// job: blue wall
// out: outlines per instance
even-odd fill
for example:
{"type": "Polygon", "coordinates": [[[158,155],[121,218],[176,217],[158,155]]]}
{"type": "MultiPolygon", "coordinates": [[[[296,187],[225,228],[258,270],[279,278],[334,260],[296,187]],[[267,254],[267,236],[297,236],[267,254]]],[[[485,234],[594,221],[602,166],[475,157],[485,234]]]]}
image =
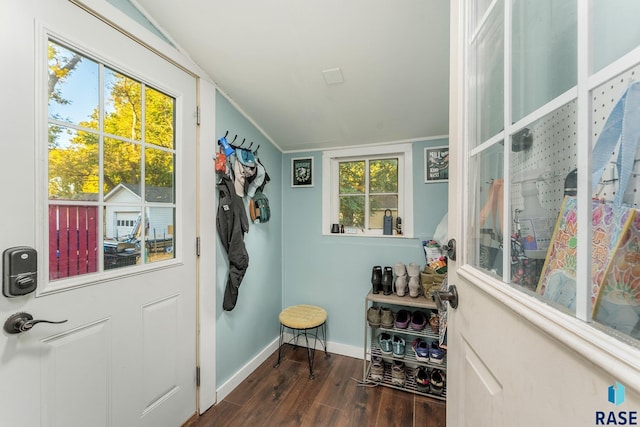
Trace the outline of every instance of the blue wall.
{"type": "MultiPolygon", "coordinates": [[[[238,137],[237,144],[246,138],[245,147],[252,141],[254,150],[259,144],[258,156],[272,179],[263,190],[270,203],[271,217],[269,222],[262,224],[250,224],[249,232],[245,236],[245,243],[249,256],[249,267],[240,287],[237,304],[233,311],[222,311],[222,304],[228,271],[228,257],[218,238],[217,245],[217,271],[216,275],[217,319],[216,332],[217,362],[216,379],[218,388],[275,339],[279,332],[278,316],[282,306],[282,187],[280,167],[282,155],[223,95],[216,93],[216,127],[219,138],[229,131],[229,142],[237,133],[238,137]]],[[[215,220],[214,213],[211,220],[215,220]]]]}
{"type": "Polygon", "coordinates": [[[447,211],[448,183],[424,183],[424,147],[448,145],[447,139],[413,143],[414,207],[414,238],[373,238],[333,235],[326,236],[321,234],[322,214],[322,152],[284,154],[282,159],[283,205],[282,209],[283,227],[283,243],[284,306],[305,303],[323,306],[328,312],[327,334],[328,341],[361,348],[364,343],[364,297],[370,289],[371,270],[374,265],[391,266],[398,262],[408,263],[415,262],[424,267],[424,257],[421,245],[422,240],[433,237],[436,228],[447,211]],[[290,187],[291,157],[314,156],[315,175],[314,187],[294,188],[290,187]]]}

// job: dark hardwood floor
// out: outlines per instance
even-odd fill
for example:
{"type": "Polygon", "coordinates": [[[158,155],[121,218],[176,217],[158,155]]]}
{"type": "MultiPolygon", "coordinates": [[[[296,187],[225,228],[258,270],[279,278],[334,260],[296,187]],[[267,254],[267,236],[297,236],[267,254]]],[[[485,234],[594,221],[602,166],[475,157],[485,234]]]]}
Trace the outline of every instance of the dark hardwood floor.
{"type": "Polygon", "coordinates": [[[306,349],[286,345],[283,349],[283,358],[278,368],[273,367],[277,359],[277,351],[272,355],[241,384],[222,401],[185,427],[238,427],[242,426],[261,427],[289,426],[374,427],[401,426],[406,427],[445,427],[446,402],[382,386],[360,386],[358,381],[362,379],[363,364],[361,359],[332,354],[327,359],[322,351],[316,351],[314,374],[316,379],[309,379],[306,349]]]}

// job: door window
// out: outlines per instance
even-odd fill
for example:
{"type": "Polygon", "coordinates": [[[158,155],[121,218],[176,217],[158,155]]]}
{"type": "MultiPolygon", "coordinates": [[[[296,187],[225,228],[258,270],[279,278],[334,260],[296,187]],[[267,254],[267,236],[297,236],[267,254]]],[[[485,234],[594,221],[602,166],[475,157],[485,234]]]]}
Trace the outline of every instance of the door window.
{"type": "Polygon", "coordinates": [[[48,199],[49,281],[174,259],[175,217],[175,99],[141,80],[94,59],[51,38],[48,43],[48,199]]]}
{"type": "Polygon", "coordinates": [[[467,113],[468,193],[466,199],[471,214],[466,224],[466,263],[486,273],[517,290],[619,337],[640,339],[640,210],[640,165],[637,144],[640,132],[627,138],[614,135],[612,143],[603,148],[600,140],[614,128],[607,120],[621,100],[627,110],[635,110],[636,116],[625,116],[624,123],[640,123],[640,85],[635,83],[640,75],[639,34],[624,23],[639,10],[631,1],[612,4],[595,1],[592,9],[588,3],[569,1],[497,0],[489,5],[480,20],[473,9],[467,17],[467,41],[470,78],[466,89],[467,113]],[[589,24],[578,26],[578,16],[589,16],[589,24]],[[589,69],[587,73],[577,73],[581,66],[589,69]],[[604,46],[601,39],[617,41],[604,46]],[[627,153],[620,149],[622,143],[629,149],[627,153]]]}

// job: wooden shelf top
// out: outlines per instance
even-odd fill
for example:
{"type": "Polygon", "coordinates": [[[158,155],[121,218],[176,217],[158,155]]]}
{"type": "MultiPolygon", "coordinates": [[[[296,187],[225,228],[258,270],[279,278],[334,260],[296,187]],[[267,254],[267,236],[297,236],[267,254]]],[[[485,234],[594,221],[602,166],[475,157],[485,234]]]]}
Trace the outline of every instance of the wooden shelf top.
{"type": "Polygon", "coordinates": [[[436,309],[436,305],[434,301],[425,297],[422,295],[416,298],[412,297],[407,294],[401,298],[395,294],[385,295],[382,293],[375,294],[370,290],[366,298],[369,301],[380,303],[413,307],[427,309],[436,309]]]}

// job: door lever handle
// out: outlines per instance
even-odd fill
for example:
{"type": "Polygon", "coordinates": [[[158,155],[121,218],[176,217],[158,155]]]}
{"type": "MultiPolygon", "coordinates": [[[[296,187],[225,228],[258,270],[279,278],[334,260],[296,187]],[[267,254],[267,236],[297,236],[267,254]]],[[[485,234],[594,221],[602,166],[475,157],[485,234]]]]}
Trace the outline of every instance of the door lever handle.
{"type": "Polygon", "coordinates": [[[58,321],[38,320],[34,320],[33,316],[28,313],[23,312],[14,314],[7,319],[4,324],[4,330],[9,334],[16,334],[28,331],[32,328],[38,323],[42,323],[59,324],[67,322],[67,320],[58,321]]]}
{"type": "Polygon", "coordinates": [[[450,306],[454,309],[456,309],[458,305],[459,300],[457,290],[455,285],[450,285],[446,291],[433,291],[431,294],[432,298],[436,304],[437,310],[444,310],[446,309],[444,301],[449,301],[450,306]]]}

